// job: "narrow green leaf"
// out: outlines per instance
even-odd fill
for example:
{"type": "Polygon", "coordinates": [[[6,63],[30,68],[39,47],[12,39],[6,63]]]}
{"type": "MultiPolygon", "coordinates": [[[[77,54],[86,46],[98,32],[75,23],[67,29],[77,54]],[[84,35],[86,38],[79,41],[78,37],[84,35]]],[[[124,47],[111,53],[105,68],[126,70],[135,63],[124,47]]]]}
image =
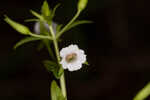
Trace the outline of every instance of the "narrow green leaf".
{"type": "Polygon", "coordinates": [[[150,94],[150,81],[143,89],[139,91],[139,93],[135,96],[133,100],[145,100],[150,94]]]}
{"type": "Polygon", "coordinates": [[[36,12],[32,10],[29,11],[36,17],[42,21],[44,21],[44,20],[43,16],[42,16],[36,12]]]}
{"type": "Polygon", "coordinates": [[[45,0],[42,6],[41,11],[41,12],[44,17],[49,16],[50,16],[51,12],[50,8],[49,7],[48,2],[45,0]]]}
{"type": "Polygon", "coordinates": [[[43,63],[46,68],[49,72],[53,72],[53,75],[58,79],[59,79],[63,72],[63,70],[61,70],[57,63],[54,62],[49,60],[45,60],[44,62],[43,60],[43,63]]]}
{"type": "Polygon", "coordinates": [[[58,66],[55,62],[48,60],[46,60],[42,63],[44,63],[44,65],[48,71],[53,73],[54,76],[58,79],[59,78],[58,75],[58,66]]]}
{"type": "Polygon", "coordinates": [[[57,63],[54,62],[49,60],[46,60],[43,62],[48,71],[52,71],[53,72],[57,67],[58,66],[57,63]]]}
{"type": "Polygon", "coordinates": [[[21,40],[17,43],[16,44],[14,47],[14,49],[15,49],[20,46],[24,44],[32,41],[36,41],[41,39],[42,38],[32,37],[27,37],[21,40]]]}
{"type": "Polygon", "coordinates": [[[62,94],[61,90],[57,84],[56,81],[53,80],[51,84],[51,100],[65,100],[65,98],[62,94]]]}
{"type": "Polygon", "coordinates": [[[38,19],[27,19],[23,21],[27,22],[38,22],[40,20],[38,19]]]}
{"type": "Polygon", "coordinates": [[[55,15],[56,10],[60,5],[61,4],[57,4],[53,9],[52,12],[51,17],[52,19],[55,15]]]}
{"type": "Polygon", "coordinates": [[[61,24],[60,24],[56,26],[56,33],[58,33],[61,29],[63,25],[61,24]]]}
{"type": "Polygon", "coordinates": [[[44,63],[44,65],[48,71],[53,71],[51,72],[55,71],[58,66],[57,63],[54,62],[49,60],[46,60],[42,63],[44,63]]]}
{"type": "Polygon", "coordinates": [[[78,20],[80,21],[76,21],[69,26],[65,31],[71,30],[70,29],[82,24],[89,24],[94,23],[92,21],[84,20],[78,20]]]}
{"type": "Polygon", "coordinates": [[[14,21],[9,18],[10,17],[5,16],[5,19],[4,20],[13,28],[20,33],[26,35],[30,34],[30,32],[29,28],[21,24],[14,21]]]}

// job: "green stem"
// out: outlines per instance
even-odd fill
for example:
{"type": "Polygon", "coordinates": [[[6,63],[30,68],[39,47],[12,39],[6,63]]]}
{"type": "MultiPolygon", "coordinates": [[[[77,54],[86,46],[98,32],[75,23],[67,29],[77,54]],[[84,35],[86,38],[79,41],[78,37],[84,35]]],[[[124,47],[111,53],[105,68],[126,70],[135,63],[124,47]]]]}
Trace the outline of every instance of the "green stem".
{"type": "MultiPolygon", "coordinates": [[[[52,26],[48,27],[50,28],[50,31],[52,35],[53,41],[54,46],[57,59],[58,63],[60,63],[59,49],[58,46],[57,40],[54,32],[52,26]]],[[[64,73],[63,73],[60,78],[60,82],[61,90],[63,95],[66,99],[67,100],[67,95],[66,91],[65,80],[64,73]]],[[[61,67],[61,66],[60,65],[60,67],[61,67]]]]}
{"type": "Polygon", "coordinates": [[[30,35],[34,37],[46,39],[53,40],[50,36],[37,35],[37,34],[30,33],[30,35]]]}
{"type": "Polygon", "coordinates": [[[61,84],[61,88],[63,95],[66,99],[67,100],[67,96],[66,89],[65,77],[64,73],[63,73],[60,78],[60,84],[61,82],[60,86],[61,84]]]}
{"type": "Polygon", "coordinates": [[[79,16],[81,11],[79,10],[78,10],[74,17],[73,17],[71,21],[70,19],[70,22],[59,32],[58,33],[57,35],[56,33],[56,38],[59,38],[66,30],[78,17],[79,16]]]}

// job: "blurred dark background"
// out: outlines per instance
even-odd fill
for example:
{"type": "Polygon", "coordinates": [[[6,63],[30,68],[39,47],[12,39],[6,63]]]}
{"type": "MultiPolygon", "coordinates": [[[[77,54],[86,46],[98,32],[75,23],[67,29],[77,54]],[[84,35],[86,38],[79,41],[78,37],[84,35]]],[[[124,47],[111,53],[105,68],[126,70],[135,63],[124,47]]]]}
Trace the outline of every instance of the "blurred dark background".
{"type": "MultiPolygon", "coordinates": [[[[89,0],[88,6],[81,14],[79,18],[80,19],[92,20],[95,23],[91,24],[81,25],[67,32],[63,36],[63,41],[60,47],[64,47],[70,44],[78,44],[80,48],[84,49],[87,55],[90,66],[86,66],[79,71],[74,72],[70,72],[66,71],[66,76],[68,96],[68,100],[131,100],[141,88],[143,88],[146,83],[150,81],[150,39],[150,14],[149,12],[150,8],[149,3],[150,5],[150,0],[89,0]]],[[[16,51],[12,49],[14,44],[25,36],[19,34],[3,21],[3,15],[6,14],[14,20],[29,26],[33,29],[34,23],[26,23],[22,20],[34,17],[30,14],[29,10],[32,9],[39,12],[42,4],[43,0],[2,0],[0,3],[0,72],[0,100],[50,100],[49,93],[49,89],[50,83],[54,77],[53,78],[52,73],[48,73],[41,63],[43,59],[48,59],[47,52],[45,49],[39,52],[36,48],[37,48],[38,42],[34,42],[26,44],[17,49],[16,51]]],[[[72,18],[76,11],[77,0],[47,0],[52,8],[58,3],[61,3],[61,7],[56,12],[55,22],[65,24],[72,18]]]]}

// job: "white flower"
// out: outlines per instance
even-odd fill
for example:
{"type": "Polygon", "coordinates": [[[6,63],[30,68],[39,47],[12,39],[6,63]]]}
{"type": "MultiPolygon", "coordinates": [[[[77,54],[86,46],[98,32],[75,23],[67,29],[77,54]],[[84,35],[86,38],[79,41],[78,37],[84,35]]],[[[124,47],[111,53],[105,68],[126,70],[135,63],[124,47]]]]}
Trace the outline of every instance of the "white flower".
{"type": "Polygon", "coordinates": [[[64,69],[68,69],[70,71],[74,71],[79,70],[82,66],[82,65],[86,60],[86,56],[83,50],[79,49],[77,45],[71,45],[69,46],[64,48],[60,51],[60,55],[62,58],[61,62],[60,63],[64,69]]]}

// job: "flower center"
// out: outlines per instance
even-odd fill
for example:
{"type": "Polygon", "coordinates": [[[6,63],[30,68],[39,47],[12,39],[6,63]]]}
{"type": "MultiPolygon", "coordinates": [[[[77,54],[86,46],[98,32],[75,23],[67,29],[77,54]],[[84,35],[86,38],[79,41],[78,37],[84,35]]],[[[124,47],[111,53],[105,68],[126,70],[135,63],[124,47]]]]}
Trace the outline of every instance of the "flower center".
{"type": "Polygon", "coordinates": [[[77,55],[76,53],[70,53],[72,54],[68,54],[65,59],[67,59],[65,60],[69,63],[74,61],[75,59],[76,61],[77,55]]]}

